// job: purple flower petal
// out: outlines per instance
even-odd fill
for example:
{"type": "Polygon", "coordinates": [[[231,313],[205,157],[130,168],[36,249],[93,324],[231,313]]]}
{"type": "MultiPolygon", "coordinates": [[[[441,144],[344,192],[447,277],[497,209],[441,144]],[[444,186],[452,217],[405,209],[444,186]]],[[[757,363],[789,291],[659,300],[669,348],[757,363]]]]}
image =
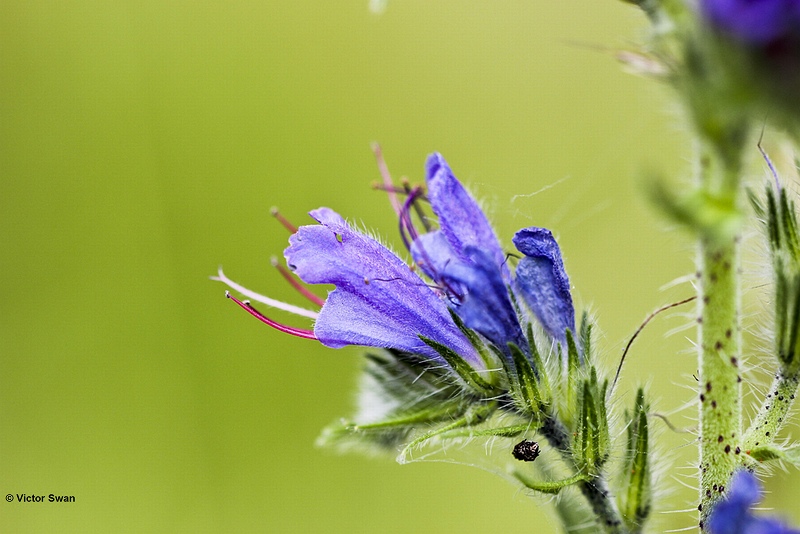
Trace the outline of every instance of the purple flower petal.
{"type": "Polygon", "coordinates": [[[517,294],[526,302],[546,331],[553,338],[562,342],[566,340],[565,330],[568,328],[575,333],[574,307],[570,291],[570,286],[558,245],[549,229],[530,227],[519,231],[515,234],[513,241],[518,250],[526,255],[517,264],[515,286],[517,294]]]}
{"type": "MultiPolygon", "coordinates": [[[[456,178],[442,156],[437,153],[430,155],[426,163],[426,177],[428,188],[428,196],[433,210],[438,217],[441,231],[458,259],[465,263],[470,261],[465,251],[467,247],[479,247],[486,251],[493,260],[498,269],[505,264],[505,255],[485,215],[477,203],[456,178]]],[[[503,266],[504,276],[508,275],[503,266]]]]}
{"type": "Polygon", "coordinates": [[[789,31],[797,29],[797,20],[791,19],[797,14],[797,2],[792,0],[701,0],[700,5],[703,14],[710,24],[722,31],[742,41],[755,44],[766,44],[786,36],[789,31]]]}
{"type": "Polygon", "coordinates": [[[329,295],[315,324],[314,333],[325,346],[338,348],[348,345],[358,345],[390,348],[420,354],[438,361],[442,361],[438,354],[418,338],[420,334],[449,347],[478,369],[484,368],[481,358],[452,320],[443,301],[398,257],[378,242],[352,229],[340,215],[327,208],[320,208],[309,213],[320,225],[302,226],[290,239],[290,245],[284,252],[288,264],[304,282],[312,284],[329,283],[337,287],[329,295]]]}
{"type": "Polygon", "coordinates": [[[442,282],[459,294],[459,304],[453,304],[453,308],[463,320],[466,326],[480,333],[504,352],[508,352],[507,343],[511,342],[527,352],[527,341],[523,334],[508,293],[508,287],[489,252],[477,247],[469,246],[463,251],[470,263],[458,262],[451,262],[441,273],[442,282]]]}
{"type": "Polygon", "coordinates": [[[758,517],[752,514],[750,508],[760,500],[761,496],[760,486],[755,476],[748,471],[740,470],[735,473],[731,482],[731,486],[724,500],[717,503],[714,507],[708,520],[708,529],[711,534],[800,534],[800,531],[791,528],[773,518],[758,517]]]}
{"type": "Polygon", "coordinates": [[[415,264],[428,276],[433,280],[438,281],[440,273],[446,268],[449,263],[455,262],[460,263],[460,261],[448,242],[442,231],[436,230],[421,235],[411,244],[410,251],[415,264]]]}

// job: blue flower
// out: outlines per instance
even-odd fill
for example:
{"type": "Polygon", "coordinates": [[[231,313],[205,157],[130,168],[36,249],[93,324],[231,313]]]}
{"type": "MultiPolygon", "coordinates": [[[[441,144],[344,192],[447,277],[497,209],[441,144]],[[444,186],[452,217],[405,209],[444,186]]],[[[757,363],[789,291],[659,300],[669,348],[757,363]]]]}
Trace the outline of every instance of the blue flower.
{"type": "Polygon", "coordinates": [[[776,519],[753,516],[750,508],[760,500],[761,494],[760,486],[755,476],[747,470],[740,470],[735,473],[732,479],[730,488],[725,499],[716,504],[712,511],[708,520],[708,529],[711,534],[800,534],[800,530],[792,529],[776,519]]]}
{"type": "Polygon", "coordinates": [[[554,342],[564,342],[567,328],[574,331],[574,310],[567,277],[558,246],[548,230],[534,227],[520,230],[512,240],[522,255],[512,276],[508,260],[482,209],[456,178],[442,156],[433,153],[426,164],[427,197],[420,188],[398,190],[387,181],[385,186],[400,219],[401,234],[419,271],[429,279],[430,283],[385,246],[353,228],[338,214],[326,207],[309,212],[318,224],[298,227],[284,253],[288,267],[306,284],[333,284],[336,288],[328,294],[319,313],[276,301],[241,287],[220,272],[216,279],[254,300],[289,312],[316,319],[313,331],[281,325],[257,311],[247,302],[233,300],[265,323],[297,336],[315,338],[330,348],[357,345],[392,349],[441,363],[442,357],[436,345],[448,348],[476,370],[486,370],[480,344],[489,343],[508,356],[510,343],[527,352],[529,343],[524,332],[531,321],[537,320],[554,342]],[[412,213],[421,210],[420,201],[427,199],[438,220],[438,229],[432,229],[426,216],[412,223],[412,213]],[[402,204],[395,195],[401,191],[409,194],[402,204]]]}
{"type": "Polygon", "coordinates": [[[800,33],[800,2],[796,0],[701,0],[700,7],[703,15],[708,22],[716,28],[742,42],[759,45],[763,45],[800,33]]]}

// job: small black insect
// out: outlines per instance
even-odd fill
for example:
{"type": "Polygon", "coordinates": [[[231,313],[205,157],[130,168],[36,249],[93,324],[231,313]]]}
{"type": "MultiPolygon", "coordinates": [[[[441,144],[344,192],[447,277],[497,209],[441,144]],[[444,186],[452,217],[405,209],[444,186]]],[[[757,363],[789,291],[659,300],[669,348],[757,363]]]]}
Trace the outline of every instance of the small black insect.
{"type": "Polygon", "coordinates": [[[522,461],[529,462],[536,460],[540,453],[540,446],[536,441],[524,440],[514,446],[512,453],[515,459],[522,461]]]}

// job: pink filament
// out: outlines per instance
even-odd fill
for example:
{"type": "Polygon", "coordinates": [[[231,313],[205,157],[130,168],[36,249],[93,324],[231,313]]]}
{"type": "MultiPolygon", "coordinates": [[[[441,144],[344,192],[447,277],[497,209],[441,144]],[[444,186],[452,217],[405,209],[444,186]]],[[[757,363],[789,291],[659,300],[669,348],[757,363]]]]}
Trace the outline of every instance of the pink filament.
{"type": "Polygon", "coordinates": [[[396,214],[400,217],[401,207],[397,194],[396,189],[392,182],[391,176],[389,172],[388,167],[383,156],[381,147],[378,143],[374,143],[372,147],[383,182],[383,189],[387,192],[391,204],[396,214]]]}
{"type": "Polygon", "coordinates": [[[422,195],[422,189],[419,187],[414,187],[408,194],[408,196],[399,213],[399,228],[401,236],[407,249],[410,250],[410,246],[419,236],[411,218],[410,210],[418,197],[422,195]]]}
{"type": "Polygon", "coordinates": [[[236,298],[226,291],[226,297],[232,300],[243,309],[264,323],[282,332],[298,337],[309,339],[316,339],[314,332],[310,330],[291,327],[272,320],[265,316],[248,303],[243,302],[236,298]]]}
{"type": "Polygon", "coordinates": [[[297,232],[297,227],[290,222],[281,214],[278,209],[273,207],[271,210],[271,213],[280,223],[282,225],[293,234],[297,232]]]}
{"type": "Polygon", "coordinates": [[[273,264],[278,270],[282,276],[286,279],[289,284],[310,301],[320,307],[324,305],[324,300],[313,293],[301,284],[291,272],[277,262],[273,262],[273,264]]]}

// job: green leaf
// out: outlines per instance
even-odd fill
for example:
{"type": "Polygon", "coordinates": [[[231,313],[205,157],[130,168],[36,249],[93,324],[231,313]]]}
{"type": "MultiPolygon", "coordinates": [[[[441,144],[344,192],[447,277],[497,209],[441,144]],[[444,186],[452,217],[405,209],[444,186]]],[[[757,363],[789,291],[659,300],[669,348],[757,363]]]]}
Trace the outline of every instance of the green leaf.
{"type": "Polygon", "coordinates": [[[739,232],[742,222],[741,214],[728,198],[717,198],[702,189],[697,189],[686,194],[679,194],[669,190],[659,178],[649,181],[649,193],[655,204],[659,207],[673,220],[691,230],[716,240],[726,240],[731,238],[739,232]]]}
{"type": "Polygon", "coordinates": [[[497,406],[495,402],[471,404],[463,416],[446,425],[435,428],[423,434],[406,445],[398,457],[399,463],[404,463],[406,457],[411,450],[438,436],[446,437],[446,433],[459,428],[468,427],[478,424],[484,421],[496,410],[497,406]]]}
{"type": "Polygon", "coordinates": [[[473,428],[462,428],[449,431],[439,435],[443,439],[467,437],[488,437],[486,436],[513,438],[527,432],[532,432],[538,429],[538,427],[529,423],[523,424],[489,428],[477,430],[473,428]]]}
{"type": "Polygon", "coordinates": [[[565,479],[557,481],[535,481],[530,479],[524,474],[515,470],[513,474],[521,483],[530,489],[543,493],[553,495],[557,494],[564,488],[585,481],[589,481],[591,477],[584,473],[580,473],[565,479]]]}
{"type": "Polygon", "coordinates": [[[351,420],[339,421],[327,427],[318,440],[320,446],[334,446],[344,449],[359,449],[371,452],[387,452],[396,453],[398,447],[407,442],[412,432],[421,425],[428,426],[461,417],[474,399],[463,396],[463,390],[455,383],[449,370],[430,369],[410,355],[394,351],[366,354],[366,363],[361,377],[358,400],[358,414],[351,420]]]}
{"type": "Polygon", "coordinates": [[[800,469],[800,445],[795,445],[788,448],[782,448],[772,444],[756,447],[748,451],[749,456],[760,462],[765,462],[777,460],[781,460],[791,464],[800,469]]]}

